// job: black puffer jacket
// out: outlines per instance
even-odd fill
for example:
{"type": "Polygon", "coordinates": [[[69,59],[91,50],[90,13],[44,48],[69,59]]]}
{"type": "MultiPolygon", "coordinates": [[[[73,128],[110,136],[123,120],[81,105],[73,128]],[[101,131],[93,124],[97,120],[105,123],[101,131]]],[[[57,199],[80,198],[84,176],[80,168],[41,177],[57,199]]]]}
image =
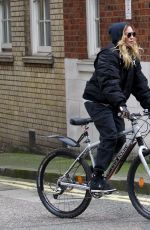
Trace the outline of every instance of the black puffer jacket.
{"type": "Polygon", "coordinates": [[[128,70],[124,66],[123,61],[120,56],[118,50],[114,49],[114,45],[113,45],[101,50],[98,54],[96,59],[94,63],[95,71],[91,79],[87,82],[85,90],[83,96],[84,99],[100,103],[110,104],[112,106],[117,109],[121,105],[125,105],[127,100],[132,93],[140,103],[143,108],[150,108],[150,91],[147,80],[141,70],[141,66],[139,60],[134,60],[133,65],[128,70]]]}
{"type": "Polygon", "coordinates": [[[147,80],[141,70],[141,66],[139,61],[134,61],[134,65],[127,70],[123,66],[123,62],[119,55],[118,51],[113,51],[111,47],[104,49],[98,54],[94,64],[95,70],[91,79],[87,82],[85,90],[83,96],[84,99],[90,100],[96,102],[109,104],[117,108],[121,105],[125,105],[127,100],[132,93],[140,103],[143,108],[147,108],[150,107],[150,91],[147,80]]]}

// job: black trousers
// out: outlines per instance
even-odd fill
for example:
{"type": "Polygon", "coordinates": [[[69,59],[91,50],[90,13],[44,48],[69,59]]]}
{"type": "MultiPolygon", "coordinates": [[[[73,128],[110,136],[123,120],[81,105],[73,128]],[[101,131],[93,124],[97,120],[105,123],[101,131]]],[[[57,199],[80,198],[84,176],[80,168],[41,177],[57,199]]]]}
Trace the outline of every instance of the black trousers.
{"type": "Polygon", "coordinates": [[[89,102],[85,102],[85,106],[89,114],[93,120],[96,127],[100,134],[100,142],[99,146],[97,150],[96,161],[96,166],[94,167],[97,167],[104,171],[107,169],[112,159],[114,154],[118,152],[124,143],[125,141],[125,136],[118,138],[117,133],[124,130],[125,126],[124,119],[118,117],[118,115],[117,111],[112,108],[111,106],[87,101],[89,102]]]}

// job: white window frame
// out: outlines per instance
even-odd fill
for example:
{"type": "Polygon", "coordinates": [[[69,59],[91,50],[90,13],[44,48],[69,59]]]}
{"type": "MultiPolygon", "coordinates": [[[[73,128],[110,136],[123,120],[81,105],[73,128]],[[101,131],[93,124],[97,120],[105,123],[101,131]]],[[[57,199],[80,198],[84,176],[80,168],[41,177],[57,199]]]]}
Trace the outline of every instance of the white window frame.
{"type": "MultiPolygon", "coordinates": [[[[98,18],[96,17],[97,1],[98,0],[86,0],[86,9],[87,33],[88,56],[90,58],[95,57],[98,52],[99,52],[100,48],[101,47],[97,47],[97,39],[101,38],[100,37],[100,34],[96,27],[96,21],[99,22],[100,20],[100,14],[98,18]]],[[[99,41],[100,43],[100,40],[99,41]]]]}
{"type": "Polygon", "coordinates": [[[2,49],[6,49],[7,52],[7,49],[12,49],[12,43],[4,43],[3,40],[3,27],[2,22],[3,18],[2,13],[2,0],[0,0],[0,52],[4,52],[3,51],[2,49]]]}
{"type": "Polygon", "coordinates": [[[38,0],[30,0],[30,14],[31,28],[30,30],[31,34],[31,42],[32,54],[35,55],[35,54],[46,55],[51,52],[51,46],[40,46],[39,43],[39,33],[38,28],[39,30],[38,25],[38,0]]]}

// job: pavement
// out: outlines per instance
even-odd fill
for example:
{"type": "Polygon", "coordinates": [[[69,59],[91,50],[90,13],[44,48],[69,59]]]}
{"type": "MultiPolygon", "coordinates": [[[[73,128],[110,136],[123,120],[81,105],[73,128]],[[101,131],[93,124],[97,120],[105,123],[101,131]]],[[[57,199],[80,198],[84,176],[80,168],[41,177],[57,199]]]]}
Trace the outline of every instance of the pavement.
{"type": "MultiPolygon", "coordinates": [[[[129,230],[129,228],[133,230],[149,230],[149,221],[137,214],[136,210],[132,206],[127,193],[122,192],[120,191],[107,196],[104,196],[99,199],[92,199],[89,207],[79,216],[75,218],[58,218],[50,213],[43,205],[39,198],[34,181],[23,180],[17,179],[0,177],[0,211],[1,215],[0,220],[0,229],[3,230],[71,230],[94,230],[98,229],[103,230],[129,230]]],[[[147,195],[146,199],[146,203],[150,203],[150,200],[147,195]]],[[[75,200],[72,204],[76,204],[75,200]]]]}

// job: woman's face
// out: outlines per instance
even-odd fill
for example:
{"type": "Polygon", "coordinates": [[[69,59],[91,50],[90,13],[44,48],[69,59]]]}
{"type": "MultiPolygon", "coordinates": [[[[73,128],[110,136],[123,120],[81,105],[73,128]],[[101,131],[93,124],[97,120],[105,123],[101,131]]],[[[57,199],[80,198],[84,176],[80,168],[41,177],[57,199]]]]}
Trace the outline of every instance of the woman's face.
{"type": "Polygon", "coordinates": [[[131,26],[128,26],[125,31],[125,39],[126,45],[130,47],[131,45],[132,47],[136,39],[135,37],[136,35],[135,30],[134,32],[131,26]]]}

